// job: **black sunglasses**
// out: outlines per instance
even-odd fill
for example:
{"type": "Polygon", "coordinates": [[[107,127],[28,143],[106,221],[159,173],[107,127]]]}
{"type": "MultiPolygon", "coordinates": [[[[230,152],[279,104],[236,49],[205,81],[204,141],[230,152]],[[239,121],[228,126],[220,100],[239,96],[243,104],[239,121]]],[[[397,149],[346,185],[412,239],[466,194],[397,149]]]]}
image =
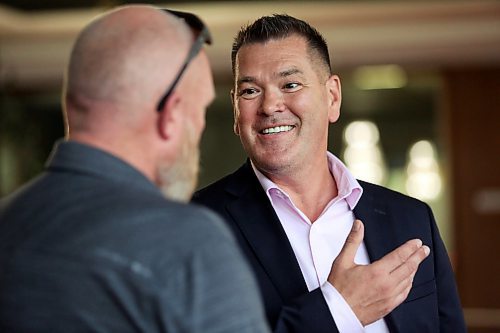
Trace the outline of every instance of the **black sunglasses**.
{"type": "Polygon", "coordinates": [[[212,37],[206,25],[196,15],[186,12],[177,11],[165,9],[162,10],[184,20],[189,27],[197,33],[196,39],[191,47],[187,56],[177,75],[169,87],[160,100],[157,106],[157,111],[160,112],[163,108],[166,102],[181,78],[189,64],[196,56],[200,51],[202,47],[205,43],[210,44],[212,43],[212,37]]]}

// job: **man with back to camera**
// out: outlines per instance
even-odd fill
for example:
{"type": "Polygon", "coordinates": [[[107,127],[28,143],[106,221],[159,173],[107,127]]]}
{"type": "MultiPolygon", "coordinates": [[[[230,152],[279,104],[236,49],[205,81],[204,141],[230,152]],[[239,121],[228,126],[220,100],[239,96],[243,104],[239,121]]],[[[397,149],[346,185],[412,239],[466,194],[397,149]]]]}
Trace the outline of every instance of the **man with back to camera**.
{"type": "Polygon", "coordinates": [[[232,51],[234,88],[231,94],[234,110],[234,129],[250,159],[241,168],[195,194],[194,200],[222,214],[236,236],[258,280],[269,324],[277,332],[419,332],[465,332],[465,325],[450,263],[430,208],[424,203],[376,185],[356,180],[337,157],[327,151],[328,126],[339,119],[341,99],[340,78],[332,74],[327,45],[322,36],[306,22],[286,15],[264,16],[240,30],[235,39],[232,51]]]}
{"type": "Polygon", "coordinates": [[[67,139],[57,143],[44,172],[29,184],[2,201],[0,208],[0,332],[246,332],[268,332],[254,280],[231,235],[218,217],[203,208],[185,204],[195,188],[198,166],[198,143],[205,124],[205,110],[214,97],[212,76],[203,44],[211,41],[208,30],[198,18],[192,14],[136,5],[118,8],[94,20],[80,34],[72,50],[63,97],[67,139]]]}

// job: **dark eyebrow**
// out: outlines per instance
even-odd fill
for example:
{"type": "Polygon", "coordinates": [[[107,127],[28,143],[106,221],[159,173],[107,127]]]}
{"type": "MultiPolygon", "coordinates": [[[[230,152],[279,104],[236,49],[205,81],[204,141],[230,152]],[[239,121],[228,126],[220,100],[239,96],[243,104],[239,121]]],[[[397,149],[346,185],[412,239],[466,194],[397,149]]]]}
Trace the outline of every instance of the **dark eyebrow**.
{"type": "MultiPolygon", "coordinates": [[[[296,74],[304,74],[302,73],[304,72],[297,68],[292,68],[284,70],[278,73],[277,74],[278,77],[287,77],[296,74]]],[[[256,78],[249,76],[245,76],[237,80],[237,85],[239,85],[243,83],[252,83],[256,82],[256,78]]]]}
{"type": "Polygon", "coordinates": [[[244,77],[243,77],[237,80],[237,85],[239,85],[243,83],[252,83],[256,81],[254,77],[246,76],[244,77]]]}
{"type": "Polygon", "coordinates": [[[290,76],[296,74],[303,74],[303,73],[300,69],[296,68],[291,68],[278,73],[279,76],[281,77],[285,77],[290,76]]]}

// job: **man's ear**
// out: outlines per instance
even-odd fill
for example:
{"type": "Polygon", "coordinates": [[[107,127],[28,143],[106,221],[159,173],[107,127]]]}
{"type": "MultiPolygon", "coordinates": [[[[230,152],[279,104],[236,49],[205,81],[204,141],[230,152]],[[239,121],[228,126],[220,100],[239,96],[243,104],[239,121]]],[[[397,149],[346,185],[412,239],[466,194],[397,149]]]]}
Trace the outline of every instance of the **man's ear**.
{"type": "Polygon", "coordinates": [[[168,99],[164,105],[163,109],[158,112],[157,124],[158,126],[158,132],[160,136],[163,140],[170,140],[180,131],[182,131],[182,116],[181,97],[174,91],[168,99]]]}
{"type": "Polygon", "coordinates": [[[231,89],[230,93],[230,97],[233,109],[233,115],[234,119],[233,128],[234,133],[239,136],[240,133],[239,128],[237,121],[237,111],[235,101],[235,95],[234,89],[231,89]]]}
{"type": "Polygon", "coordinates": [[[341,98],[341,86],[340,79],[337,75],[333,75],[327,80],[326,84],[328,99],[328,118],[330,123],[334,123],[338,120],[340,116],[341,98]]]}

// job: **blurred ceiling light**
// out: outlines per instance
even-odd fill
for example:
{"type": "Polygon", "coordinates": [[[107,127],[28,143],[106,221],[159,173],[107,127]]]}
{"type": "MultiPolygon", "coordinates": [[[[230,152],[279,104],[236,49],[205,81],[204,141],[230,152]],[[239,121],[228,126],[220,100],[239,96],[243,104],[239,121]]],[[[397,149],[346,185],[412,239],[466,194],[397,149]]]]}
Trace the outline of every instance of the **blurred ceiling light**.
{"type": "Polygon", "coordinates": [[[345,148],[343,156],[345,162],[347,166],[356,178],[378,184],[382,184],[385,178],[386,171],[382,153],[379,143],[379,132],[377,127],[373,122],[367,121],[354,121],[347,126],[344,132],[344,136],[345,148]]]}
{"type": "Polygon", "coordinates": [[[347,164],[353,165],[358,163],[362,163],[365,161],[375,161],[381,165],[382,159],[381,153],[379,149],[373,149],[373,147],[367,146],[363,147],[359,146],[348,145],[344,152],[344,159],[347,164]]]}
{"type": "Polygon", "coordinates": [[[382,166],[376,163],[367,162],[365,163],[357,163],[350,166],[349,165],[349,169],[356,178],[376,184],[381,184],[385,177],[385,172],[382,166]]]}
{"type": "Polygon", "coordinates": [[[436,173],[421,172],[409,175],[406,183],[406,187],[408,194],[412,196],[421,200],[427,200],[431,201],[436,199],[440,193],[441,189],[441,180],[440,176],[436,173]]]}
{"type": "Polygon", "coordinates": [[[430,142],[425,140],[417,141],[410,149],[409,154],[410,161],[413,162],[407,167],[415,167],[419,169],[433,169],[437,168],[437,164],[436,159],[434,148],[430,142]]]}
{"type": "Polygon", "coordinates": [[[408,194],[422,200],[435,200],[440,194],[442,186],[442,180],[440,174],[434,146],[430,141],[423,140],[417,142],[411,146],[408,155],[409,159],[407,167],[407,174],[406,189],[408,194]]]}
{"type": "Polygon", "coordinates": [[[353,74],[353,79],[355,84],[358,89],[363,90],[390,89],[403,88],[407,83],[407,76],[404,70],[399,65],[381,65],[377,66],[361,66],[356,69],[353,74]]]}
{"type": "Polygon", "coordinates": [[[349,145],[366,145],[370,146],[378,143],[379,139],[379,132],[377,126],[373,122],[367,121],[352,121],[346,128],[344,134],[344,138],[345,142],[349,145]]]}

